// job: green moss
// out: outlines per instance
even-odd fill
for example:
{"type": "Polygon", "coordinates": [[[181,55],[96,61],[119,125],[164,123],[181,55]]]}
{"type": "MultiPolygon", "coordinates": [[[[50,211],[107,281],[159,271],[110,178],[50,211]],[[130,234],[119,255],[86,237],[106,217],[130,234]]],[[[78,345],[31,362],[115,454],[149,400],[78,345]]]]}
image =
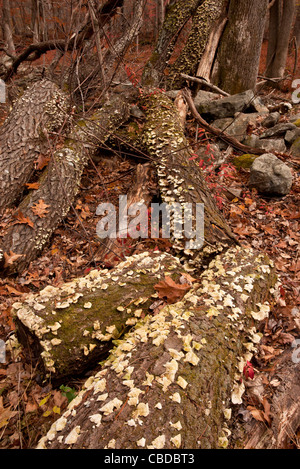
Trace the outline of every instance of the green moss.
{"type": "Polygon", "coordinates": [[[235,158],[233,161],[234,166],[239,169],[243,168],[244,169],[250,169],[250,168],[255,160],[259,155],[247,154],[243,154],[245,155],[241,155],[235,158]]]}

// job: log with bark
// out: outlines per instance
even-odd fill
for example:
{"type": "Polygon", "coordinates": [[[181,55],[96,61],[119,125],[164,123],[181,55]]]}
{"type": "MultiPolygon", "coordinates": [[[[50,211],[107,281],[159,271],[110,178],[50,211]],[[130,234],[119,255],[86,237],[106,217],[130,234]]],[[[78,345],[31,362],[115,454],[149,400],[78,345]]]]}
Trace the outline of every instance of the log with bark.
{"type": "MultiPolygon", "coordinates": [[[[52,449],[63,448],[168,449],[227,448],[234,436],[234,426],[231,417],[233,406],[240,404],[245,387],[242,377],[243,366],[252,356],[260,339],[256,325],[269,314],[272,294],[276,280],[273,264],[265,255],[256,253],[249,249],[234,247],[215,259],[193,287],[180,302],[165,305],[156,315],[149,314],[138,322],[116,345],[103,365],[102,369],[87,380],[81,392],[70,404],[68,409],[53,425],[37,447],[52,449]]],[[[126,289],[131,292],[132,286],[127,284],[126,289]]]]}
{"type": "Polygon", "coordinates": [[[41,375],[58,385],[66,379],[92,369],[102,359],[106,357],[114,342],[151,310],[151,306],[158,301],[154,285],[160,281],[164,275],[178,282],[184,270],[177,259],[168,254],[156,253],[149,254],[147,252],[131,257],[121,263],[113,270],[92,270],[85,278],[79,278],[65,284],[61,288],[48,286],[37,294],[27,295],[24,302],[13,303],[13,311],[20,341],[33,361],[38,364],[41,375]]]}
{"type": "MultiPolygon", "coordinates": [[[[39,178],[37,189],[31,191],[21,202],[16,211],[16,218],[8,227],[1,242],[1,248],[3,255],[1,266],[6,274],[19,273],[27,267],[31,261],[37,257],[48,241],[55,229],[67,214],[78,191],[83,171],[92,156],[97,150],[129,116],[129,104],[117,95],[106,102],[102,108],[97,111],[89,118],[82,119],[73,125],[71,132],[61,148],[52,151],[50,162],[39,178]],[[18,262],[8,262],[13,252],[17,257],[18,262]]],[[[15,133],[19,134],[20,125],[2,134],[1,142],[3,150],[1,161],[10,168],[5,170],[6,184],[21,189],[34,169],[34,160],[40,147],[33,147],[28,136],[38,137],[37,133],[39,128],[35,120],[30,118],[24,131],[26,138],[16,141],[13,153],[9,152],[11,145],[10,141],[15,133]],[[24,141],[29,149],[26,158],[27,164],[20,165],[20,155],[24,150],[24,141]]],[[[46,105],[44,112],[47,119],[51,109],[55,122],[57,118],[55,106],[49,110],[46,105]]],[[[40,91],[53,90],[53,83],[45,81],[40,91]]],[[[47,142],[48,148],[51,147],[49,134],[44,126],[44,137],[47,142]]],[[[9,119],[9,123],[14,120],[15,112],[19,112],[20,105],[18,104],[9,119]]],[[[8,205],[7,196],[2,193],[1,197],[3,206],[8,205]]],[[[34,84],[34,90],[39,87],[34,84]]],[[[9,194],[14,190],[7,190],[9,194]]],[[[23,104],[24,98],[20,99],[23,104]]],[[[29,109],[33,115],[33,110],[29,109]]]]}
{"type": "Polygon", "coordinates": [[[15,204],[19,197],[25,190],[25,185],[29,180],[33,173],[39,156],[48,153],[49,143],[46,137],[46,132],[59,131],[68,121],[68,103],[67,96],[53,83],[47,80],[44,80],[36,83],[25,92],[16,103],[8,118],[0,128],[0,188],[1,192],[0,203],[0,211],[15,204]]]}

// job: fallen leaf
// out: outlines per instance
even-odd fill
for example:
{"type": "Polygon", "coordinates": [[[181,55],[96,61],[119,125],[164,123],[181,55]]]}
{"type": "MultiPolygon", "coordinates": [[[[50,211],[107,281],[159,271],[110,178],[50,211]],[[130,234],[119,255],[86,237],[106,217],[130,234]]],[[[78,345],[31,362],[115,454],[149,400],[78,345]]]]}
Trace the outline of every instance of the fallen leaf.
{"type": "Polygon", "coordinates": [[[35,162],[36,164],[36,168],[37,170],[41,170],[48,165],[49,160],[50,162],[50,157],[45,157],[44,155],[40,154],[38,158],[35,162]]]}
{"type": "Polygon", "coordinates": [[[169,305],[176,302],[183,298],[186,293],[191,287],[189,284],[177,284],[171,279],[168,275],[164,280],[162,280],[157,284],[153,286],[158,292],[159,299],[166,298],[169,305]]]}
{"type": "Polygon", "coordinates": [[[33,205],[31,208],[31,209],[35,215],[41,218],[44,218],[48,212],[47,207],[49,207],[49,205],[45,204],[45,202],[41,199],[39,199],[38,203],[33,204],[33,205]]]}
{"type": "Polygon", "coordinates": [[[40,186],[41,185],[37,182],[33,183],[27,183],[25,184],[28,189],[33,190],[37,190],[40,186]]]}
{"type": "Polygon", "coordinates": [[[6,268],[13,264],[17,259],[23,256],[23,254],[17,254],[10,250],[9,254],[5,252],[4,253],[4,268],[6,268]]]}
{"type": "Polygon", "coordinates": [[[31,227],[34,228],[34,223],[29,218],[24,216],[22,212],[19,209],[17,213],[17,214],[14,215],[14,218],[17,220],[12,224],[27,224],[31,227]]]}

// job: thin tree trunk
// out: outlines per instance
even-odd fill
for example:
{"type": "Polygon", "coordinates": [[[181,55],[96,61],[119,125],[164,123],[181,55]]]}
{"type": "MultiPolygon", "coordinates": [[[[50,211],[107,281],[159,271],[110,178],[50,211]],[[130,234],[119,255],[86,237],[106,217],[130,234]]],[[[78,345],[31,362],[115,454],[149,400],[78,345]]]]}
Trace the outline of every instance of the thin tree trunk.
{"type": "Polygon", "coordinates": [[[177,89],[182,87],[184,82],[180,74],[183,73],[195,76],[203,54],[207,53],[207,47],[209,46],[213,48],[215,53],[216,46],[214,41],[208,41],[216,31],[215,30],[226,18],[226,11],[228,3],[228,0],[205,0],[198,8],[193,18],[193,25],[186,44],[179,57],[174,64],[170,67],[170,71],[168,77],[168,89],[177,89]]]}
{"type": "Polygon", "coordinates": [[[6,44],[8,52],[13,55],[15,55],[15,47],[13,39],[12,30],[12,22],[10,6],[10,0],[3,0],[3,4],[2,9],[3,16],[2,20],[3,24],[2,25],[4,40],[6,44]]]}
{"type": "Polygon", "coordinates": [[[269,47],[267,57],[267,63],[266,76],[272,78],[282,78],[284,75],[288,51],[289,43],[296,5],[295,0],[276,0],[270,11],[269,47]]]}
{"type": "Polygon", "coordinates": [[[165,18],[156,47],[143,71],[143,85],[158,86],[164,81],[163,73],[172,54],[179,35],[181,31],[189,20],[195,13],[197,9],[203,2],[203,0],[175,0],[170,2],[166,10],[165,18]]]}

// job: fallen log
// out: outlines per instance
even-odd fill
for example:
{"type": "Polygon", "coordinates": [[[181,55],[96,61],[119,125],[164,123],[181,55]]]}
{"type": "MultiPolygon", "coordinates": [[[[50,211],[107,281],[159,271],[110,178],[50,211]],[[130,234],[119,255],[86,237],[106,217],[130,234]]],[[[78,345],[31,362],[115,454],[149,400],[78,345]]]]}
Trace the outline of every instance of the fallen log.
{"type": "Polygon", "coordinates": [[[101,359],[105,358],[114,341],[124,334],[128,329],[148,313],[157,296],[154,287],[164,276],[170,276],[174,281],[179,280],[181,273],[185,271],[177,259],[167,254],[152,253],[150,258],[147,252],[131,257],[121,263],[113,270],[93,270],[85,278],[79,278],[65,284],[61,288],[48,286],[36,294],[27,295],[23,302],[14,302],[13,311],[19,339],[33,363],[38,363],[41,375],[56,384],[71,376],[79,375],[93,368],[101,359]]]}
{"type": "Polygon", "coordinates": [[[47,435],[40,440],[38,448],[57,449],[67,448],[96,449],[104,448],[119,449],[188,449],[229,447],[234,430],[231,414],[233,406],[241,403],[245,387],[242,377],[243,366],[252,356],[260,339],[256,328],[260,321],[268,316],[272,294],[276,280],[273,264],[265,255],[256,253],[249,249],[233,247],[215,259],[201,276],[199,284],[195,285],[180,302],[164,306],[155,316],[149,314],[118,342],[99,372],[87,380],[82,391],[70,404],[67,410],[52,426],[47,435]]]}
{"type": "Polygon", "coordinates": [[[68,122],[68,103],[67,96],[53,83],[48,80],[43,80],[40,82],[36,83],[23,94],[16,103],[8,118],[0,128],[0,188],[1,192],[0,201],[0,212],[16,203],[25,190],[25,185],[29,180],[35,169],[35,166],[39,156],[48,154],[49,145],[45,132],[58,131],[68,122]]]}
{"type": "MultiPolygon", "coordinates": [[[[5,274],[19,273],[27,267],[31,261],[36,258],[50,238],[53,232],[68,212],[78,191],[83,171],[93,153],[95,153],[100,144],[105,142],[113,133],[129,116],[129,105],[118,96],[111,98],[102,108],[89,118],[83,119],[76,123],[61,149],[53,151],[50,162],[40,177],[37,189],[31,190],[17,208],[17,217],[8,227],[1,243],[1,248],[3,255],[1,266],[5,274]],[[18,262],[9,262],[12,254],[18,262]]],[[[28,176],[27,172],[23,175],[21,167],[22,181],[28,176]]],[[[11,161],[11,165],[15,165],[15,161],[11,161]]],[[[35,121],[31,121],[33,126],[35,121]]]]}
{"type": "Polygon", "coordinates": [[[146,118],[143,130],[142,139],[144,147],[148,149],[151,159],[156,168],[161,199],[164,204],[170,207],[186,207],[190,206],[190,213],[186,215],[185,222],[191,221],[191,230],[182,230],[182,234],[176,233],[176,223],[181,223],[183,217],[174,212],[170,218],[170,237],[173,247],[186,263],[186,269],[200,269],[206,266],[215,255],[238,243],[223,215],[218,208],[215,200],[206,184],[185,136],[179,114],[173,102],[163,93],[157,90],[144,95],[141,101],[146,118]],[[204,206],[203,217],[197,216],[196,207],[204,206]],[[203,224],[203,233],[201,238],[201,228],[197,224],[197,220],[203,224]]]}

